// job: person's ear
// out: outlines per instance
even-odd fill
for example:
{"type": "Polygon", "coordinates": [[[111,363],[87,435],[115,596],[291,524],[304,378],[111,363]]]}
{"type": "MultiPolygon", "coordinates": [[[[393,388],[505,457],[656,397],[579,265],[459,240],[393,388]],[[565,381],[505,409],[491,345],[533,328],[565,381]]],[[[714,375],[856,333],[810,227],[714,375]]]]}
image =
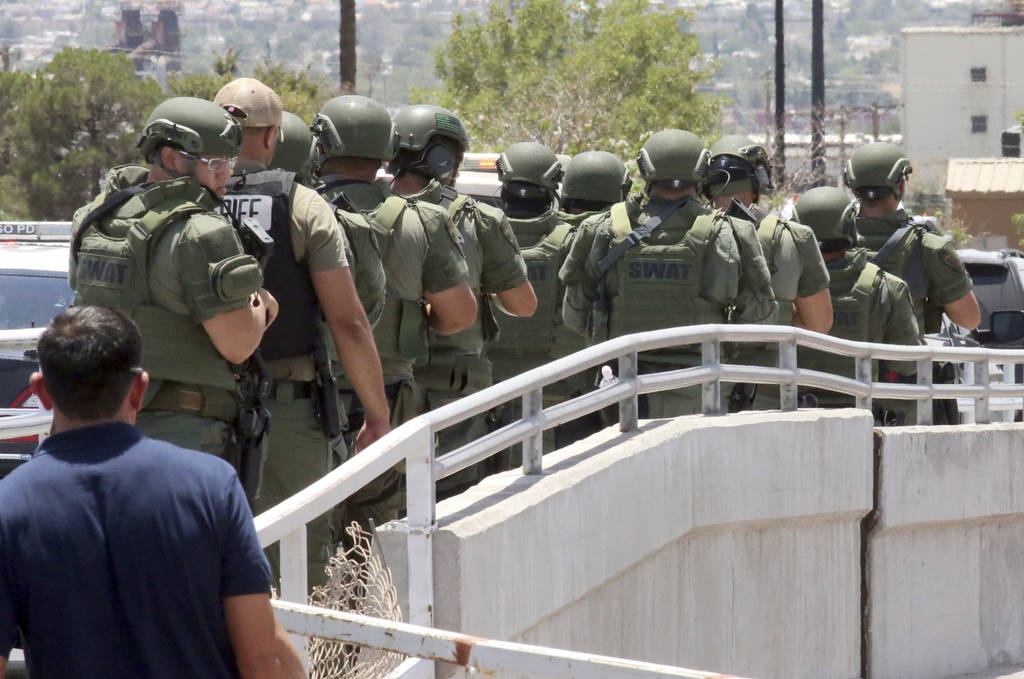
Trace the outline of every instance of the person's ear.
{"type": "Polygon", "coordinates": [[[182,174],[186,172],[181,166],[185,161],[177,150],[169,146],[163,146],[160,150],[160,161],[163,169],[182,174]]]}
{"type": "Polygon", "coordinates": [[[144,397],[149,384],[149,376],[147,372],[143,371],[134,377],[127,396],[128,405],[134,413],[142,409],[144,397]]]}
{"type": "Polygon", "coordinates": [[[49,410],[53,410],[53,401],[46,388],[42,373],[38,372],[34,372],[30,377],[30,381],[29,385],[32,392],[38,398],[44,409],[49,410]]]}

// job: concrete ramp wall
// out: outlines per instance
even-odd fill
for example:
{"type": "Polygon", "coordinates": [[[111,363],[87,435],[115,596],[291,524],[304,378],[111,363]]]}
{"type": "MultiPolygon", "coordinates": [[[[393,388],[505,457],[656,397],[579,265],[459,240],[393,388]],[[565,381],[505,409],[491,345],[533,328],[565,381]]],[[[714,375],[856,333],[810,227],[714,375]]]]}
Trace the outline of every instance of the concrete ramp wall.
{"type": "MultiPolygon", "coordinates": [[[[515,472],[491,477],[461,496],[439,504],[435,545],[435,625],[477,635],[759,677],[851,679],[860,673],[860,521],[871,510],[872,492],[871,417],[864,411],[846,410],[829,413],[749,414],[717,418],[693,417],[648,422],[628,437],[609,430],[545,457],[545,474],[526,478],[515,472]]],[[[383,532],[392,568],[404,561],[401,529],[388,525],[383,532]]]]}
{"type": "Polygon", "coordinates": [[[1018,424],[892,429],[879,436],[878,514],[868,542],[870,602],[868,631],[869,673],[872,679],[931,679],[1024,663],[1024,428],[1018,424]]]}
{"type": "MultiPolygon", "coordinates": [[[[435,541],[435,626],[470,634],[767,679],[949,679],[975,673],[985,677],[1010,676],[999,668],[1024,666],[1024,424],[874,429],[868,411],[851,410],[748,414],[649,421],[627,436],[610,429],[544,458],[544,475],[524,478],[518,471],[492,476],[459,497],[440,503],[435,541]]],[[[398,583],[406,583],[404,533],[399,523],[382,528],[382,542],[398,583]]]]}

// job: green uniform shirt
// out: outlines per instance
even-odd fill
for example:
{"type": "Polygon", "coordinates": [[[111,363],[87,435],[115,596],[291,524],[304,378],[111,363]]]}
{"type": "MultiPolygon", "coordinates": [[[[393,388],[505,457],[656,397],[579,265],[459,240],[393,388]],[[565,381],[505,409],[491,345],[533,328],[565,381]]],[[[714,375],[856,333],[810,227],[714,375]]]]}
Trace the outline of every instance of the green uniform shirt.
{"type": "MultiPolygon", "coordinates": [[[[444,291],[468,280],[468,268],[459,243],[453,237],[454,227],[450,228],[447,213],[438,207],[422,201],[417,201],[403,212],[401,218],[394,228],[385,233],[392,225],[373,224],[380,234],[381,255],[387,279],[387,293],[389,297],[408,300],[421,300],[424,294],[444,291]]],[[[381,180],[373,183],[351,182],[340,186],[339,190],[355,208],[366,214],[378,207],[392,194],[389,185],[381,180]]],[[[379,326],[374,330],[386,384],[413,378],[413,361],[392,352],[392,341],[384,341],[380,334],[391,330],[379,326]]],[[[337,176],[327,176],[322,178],[326,184],[343,179],[337,176]]]]}
{"type": "MultiPolygon", "coordinates": [[[[936,331],[942,308],[968,294],[973,288],[972,281],[965,269],[952,241],[943,235],[927,231],[921,228],[913,238],[909,239],[906,246],[921,253],[925,283],[925,289],[920,291],[910,288],[919,328],[922,333],[936,331]],[[916,246],[919,241],[921,246],[919,251],[916,246]]],[[[881,218],[870,218],[858,217],[856,221],[857,228],[870,257],[874,256],[896,230],[906,225],[912,219],[901,209],[881,218]]],[[[883,262],[881,267],[889,273],[906,280],[906,266],[901,270],[890,270],[883,262]]]]}
{"type": "MultiPolygon", "coordinates": [[[[783,222],[772,216],[765,215],[755,206],[751,212],[761,218],[758,229],[759,239],[772,276],[772,287],[778,304],[791,303],[797,298],[806,298],[829,288],[829,276],[814,233],[810,227],[791,221],[783,222]],[[772,229],[773,224],[778,224],[778,228],[772,229]]],[[[780,316],[785,314],[780,309],[780,316]]]]}
{"type": "MultiPolygon", "coordinates": [[[[523,284],[527,280],[526,267],[506,216],[500,209],[477,201],[467,201],[452,218],[463,239],[463,248],[469,274],[468,283],[477,294],[479,304],[478,317],[473,326],[454,335],[446,336],[430,331],[429,339],[433,358],[437,356],[435,349],[457,348],[460,353],[479,355],[483,349],[481,313],[494,313],[485,308],[485,295],[500,293],[523,284]]],[[[422,200],[440,206],[444,198],[442,185],[434,179],[418,193],[405,196],[410,199],[422,200]]]]}
{"type": "MultiPolygon", "coordinates": [[[[865,336],[872,342],[890,344],[919,345],[919,334],[909,289],[905,282],[893,275],[885,273],[873,301],[872,312],[868,320],[870,330],[865,336]]],[[[862,248],[848,250],[845,258],[827,263],[827,268],[831,277],[829,288],[831,296],[838,298],[848,295],[868,261],[868,252],[862,248]]],[[[915,369],[912,363],[907,374],[913,373],[915,369]]]]}

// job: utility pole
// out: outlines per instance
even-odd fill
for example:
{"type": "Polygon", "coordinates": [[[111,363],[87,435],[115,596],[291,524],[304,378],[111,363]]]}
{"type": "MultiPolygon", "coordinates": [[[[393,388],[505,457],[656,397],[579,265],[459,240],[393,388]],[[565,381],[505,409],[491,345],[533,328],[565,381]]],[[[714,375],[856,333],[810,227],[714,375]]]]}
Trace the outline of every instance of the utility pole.
{"type": "Polygon", "coordinates": [[[823,185],[826,172],[825,161],[824,133],[825,95],[824,59],[823,0],[812,0],[812,112],[811,167],[813,185],[823,185]]]}
{"type": "Polygon", "coordinates": [[[775,5],[775,137],[773,166],[775,187],[782,187],[785,183],[786,174],[785,151],[785,60],[783,0],[776,0],[775,5]]]}
{"type": "Polygon", "coordinates": [[[356,89],[357,59],[356,52],[356,15],[355,0],[339,0],[339,70],[341,90],[346,93],[355,93],[356,89]]]}
{"type": "Polygon", "coordinates": [[[878,102],[873,102],[871,106],[872,125],[873,141],[879,141],[880,131],[880,108],[878,102]]]}

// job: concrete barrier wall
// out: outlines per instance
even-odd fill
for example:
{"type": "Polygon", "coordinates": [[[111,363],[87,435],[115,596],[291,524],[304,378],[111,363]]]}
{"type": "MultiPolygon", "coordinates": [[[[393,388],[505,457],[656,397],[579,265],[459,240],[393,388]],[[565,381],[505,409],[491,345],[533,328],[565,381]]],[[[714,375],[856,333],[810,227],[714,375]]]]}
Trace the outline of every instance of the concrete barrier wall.
{"type": "Polygon", "coordinates": [[[869,532],[868,551],[870,594],[867,643],[871,679],[908,679],[948,677],[995,667],[1024,664],[1024,425],[997,424],[956,427],[910,428],[879,431],[878,522],[869,532]]]}
{"type": "MultiPolygon", "coordinates": [[[[872,422],[866,411],[845,410],[827,413],[749,414],[719,418],[694,417],[644,423],[640,432],[622,436],[612,429],[545,457],[545,474],[526,478],[515,472],[490,477],[463,495],[439,504],[435,551],[435,625],[471,634],[759,677],[850,679],[861,675],[861,520],[872,508],[872,422]]],[[[398,582],[404,582],[404,543],[400,527],[388,525],[380,533],[398,582]]]]}

